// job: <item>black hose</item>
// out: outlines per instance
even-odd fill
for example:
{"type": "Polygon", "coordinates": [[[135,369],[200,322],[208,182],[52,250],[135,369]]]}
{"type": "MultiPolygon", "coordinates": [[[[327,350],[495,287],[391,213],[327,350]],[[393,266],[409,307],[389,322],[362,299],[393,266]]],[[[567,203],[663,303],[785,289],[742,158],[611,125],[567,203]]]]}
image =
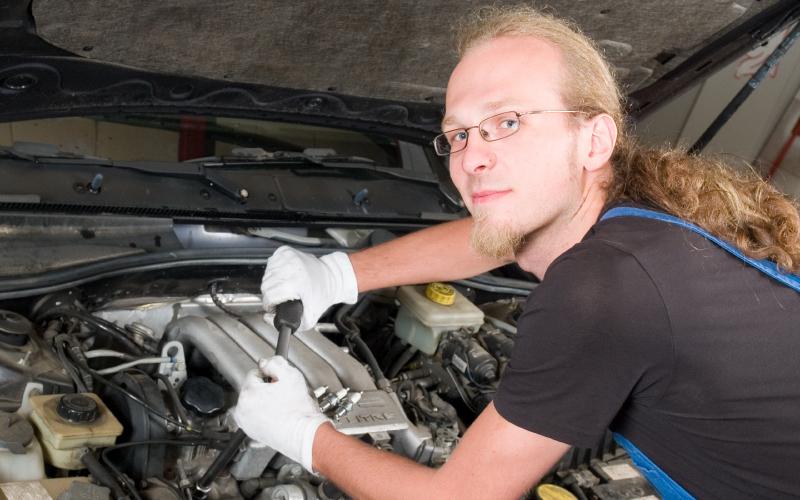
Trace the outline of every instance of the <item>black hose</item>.
{"type": "Polygon", "coordinates": [[[457,392],[469,410],[476,414],[477,412],[472,403],[470,399],[466,394],[464,389],[454,373],[453,368],[449,366],[445,369],[451,379],[453,384],[457,392]]]}
{"type": "Polygon", "coordinates": [[[145,351],[131,340],[128,337],[126,332],[113,323],[87,313],[73,309],[57,308],[45,312],[38,317],[44,319],[61,316],[76,318],[97,330],[107,334],[122,344],[128,350],[138,356],[145,356],[145,351]]]}
{"type": "Polygon", "coordinates": [[[178,417],[178,420],[185,424],[189,422],[188,416],[181,402],[178,394],[174,387],[171,384],[169,379],[166,375],[159,373],[153,375],[164,384],[172,402],[174,411],[178,417]]]}
{"type": "Polygon", "coordinates": [[[94,479],[101,485],[110,489],[112,493],[113,498],[122,498],[126,497],[125,491],[112,474],[97,459],[91,452],[86,452],[80,459],[94,479]]]}
{"type": "Polygon", "coordinates": [[[67,373],[72,380],[75,386],[77,392],[81,392],[83,393],[88,392],[88,390],[76,369],[68,359],[63,347],[63,342],[59,340],[57,336],[54,342],[58,358],[67,373]]]}
{"type": "Polygon", "coordinates": [[[366,361],[373,373],[374,377],[380,386],[388,381],[380,367],[374,355],[362,338],[358,335],[351,338],[351,340],[359,350],[359,355],[366,361]]]}
{"type": "Polygon", "coordinates": [[[93,392],[93,381],[91,375],[85,372],[81,371],[81,367],[88,365],[88,361],[84,355],[80,343],[70,334],[60,334],[53,338],[58,350],[59,345],[63,343],[68,345],[69,349],[68,350],[69,356],[76,362],[75,367],[79,376],[81,376],[83,383],[83,388],[81,392],[93,392]]]}
{"type": "Polygon", "coordinates": [[[216,279],[209,282],[209,294],[212,301],[220,310],[231,316],[235,318],[242,318],[242,315],[231,309],[224,304],[219,297],[219,284],[223,281],[227,281],[227,278],[222,278],[220,279],[216,279]]]}
{"type": "MultiPolygon", "coordinates": [[[[116,384],[105,378],[96,371],[89,367],[85,358],[82,357],[78,362],[79,367],[85,371],[102,384],[119,392],[128,398],[141,406],[154,415],[180,428],[192,433],[199,434],[203,434],[189,426],[164,414],[135,395],[116,384]]],[[[59,337],[55,339],[58,346],[59,337]]],[[[80,350],[79,345],[77,350],[80,350]]]]}
{"type": "MultiPolygon", "coordinates": [[[[383,387],[388,386],[388,382],[374,355],[371,350],[361,337],[359,329],[352,317],[347,315],[353,307],[352,305],[344,305],[339,308],[334,316],[334,322],[338,329],[345,335],[346,339],[353,343],[357,349],[360,357],[368,364],[379,387],[383,387]]],[[[361,304],[359,304],[357,310],[361,309],[361,304]]]]}
{"type": "Polygon", "coordinates": [[[195,429],[190,426],[172,418],[164,414],[135,395],[116,384],[106,379],[97,372],[87,367],[86,368],[92,376],[103,384],[119,392],[128,398],[141,406],[154,415],[188,432],[195,434],[202,434],[202,432],[195,429]]]}
{"type": "Polygon", "coordinates": [[[261,477],[257,478],[245,480],[239,483],[239,490],[243,497],[248,500],[254,497],[262,490],[266,488],[275,486],[277,483],[276,477],[261,477]]]}
{"type": "Polygon", "coordinates": [[[145,445],[161,445],[184,446],[209,446],[213,447],[214,443],[210,441],[190,440],[171,440],[162,439],[158,440],[150,440],[131,442],[114,445],[103,449],[100,455],[101,459],[106,465],[126,486],[134,497],[141,500],[141,497],[136,489],[134,484],[115,467],[108,457],[108,453],[115,450],[134,446],[145,445]]]}
{"type": "Polygon", "coordinates": [[[406,351],[407,345],[405,341],[399,339],[399,338],[395,336],[391,338],[390,345],[387,350],[383,357],[384,366],[391,367],[398,358],[406,351]]]}
{"type": "Polygon", "coordinates": [[[196,482],[195,489],[198,493],[196,496],[203,499],[209,490],[212,483],[223,469],[233,458],[239,450],[247,436],[243,430],[239,429],[217,456],[201,478],[196,482]]]}
{"type": "Polygon", "coordinates": [[[412,380],[422,378],[430,377],[432,374],[431,369],[427,367],[423,367],[412,370],[406,371],[398,376],[403,380],[412,380]]]}
{"type": "Polygon", "coordinates": [[[387,373],[388,378],[395,378],[402,368],[414,357],[418,351],[418,349],[410,345],[397,359],[392,365],[387,373]]]}

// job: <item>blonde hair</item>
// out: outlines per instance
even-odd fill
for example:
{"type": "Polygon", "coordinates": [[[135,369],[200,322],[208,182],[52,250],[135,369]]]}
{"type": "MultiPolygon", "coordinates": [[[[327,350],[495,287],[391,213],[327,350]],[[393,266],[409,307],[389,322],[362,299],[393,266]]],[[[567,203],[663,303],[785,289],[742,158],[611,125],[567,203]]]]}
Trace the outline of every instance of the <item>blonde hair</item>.
{"type": "Polygon", "coordinates": [[[563,61],[562,88],[562,99],[568,108],[586,112],[590,117],[604,112],[611,116],[620,130],[624,129],[624,117],[621,93],[609,65],[592,41],[582,33],[576,25],[527,6],[511,7],[482,7],[463,19],[457,26],[457,50],[460,58],[472,47],[501,36],[531,36],[547,42],[559,49],[563,61]]]}
{"type": "Polygon", "coordinates": [[[797,205],[753,172],[737,172],[719,158],[694,155],[675,149],[646,149],[627,134],[622,96],[610,66],[592,41],[573,24],[527,6],[509,7],[483,7],[464,19],[457,27],[457,48],[460,57],[473,46],[501,36],[531,36],[550,43],[559,50],[562,58],[561,97],[568,109],[584,110],[589,117],[604,113],[612,117],[620,133],[611,162],[613,176],[606,187],[608,202],[630,201],[651,206],[687,220],[734,244],[750,257],[775,261],[783,269],[795,272],[800,271],[800,217],[797,205]]]}

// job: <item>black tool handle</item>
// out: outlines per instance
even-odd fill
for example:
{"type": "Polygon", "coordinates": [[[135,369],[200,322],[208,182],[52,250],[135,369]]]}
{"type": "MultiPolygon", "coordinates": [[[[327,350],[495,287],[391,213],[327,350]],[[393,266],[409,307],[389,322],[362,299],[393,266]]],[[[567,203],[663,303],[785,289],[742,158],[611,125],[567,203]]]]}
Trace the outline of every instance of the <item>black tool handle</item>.
{"type": "Polygon", "coordinates": [[[299,300],[291,300],[277,305],[276,312],[273,324],[279,333],[276,349],[276,355],[281,356],[288,359],[289,341],[292,335],[299,327],[302,319],[303,309],[303,303],[299,300]]]}
{"type": "Polygon", "coordinates": [[[277,305],[273,325],[280,331],[282,327],[288,327],[293,334],[299,327],[302,321],[303,309],[303,305],[300,300],[294,299],[295,300],[290,300],[277,305]]]}

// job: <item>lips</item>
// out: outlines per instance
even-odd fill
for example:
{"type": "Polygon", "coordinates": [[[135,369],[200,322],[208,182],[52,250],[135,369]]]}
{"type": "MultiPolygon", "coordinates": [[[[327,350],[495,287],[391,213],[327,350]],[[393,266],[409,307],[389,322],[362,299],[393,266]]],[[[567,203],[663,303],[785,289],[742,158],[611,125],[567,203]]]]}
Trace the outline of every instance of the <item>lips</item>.
{"type": "Polygon", "coordinates": [[[472,194],[472,198],[473,204],[478,204],[487,203],[498,199],[502,197],[511,192],[511,189],[504,190],[484,190],[475,192],[472,194]]]}

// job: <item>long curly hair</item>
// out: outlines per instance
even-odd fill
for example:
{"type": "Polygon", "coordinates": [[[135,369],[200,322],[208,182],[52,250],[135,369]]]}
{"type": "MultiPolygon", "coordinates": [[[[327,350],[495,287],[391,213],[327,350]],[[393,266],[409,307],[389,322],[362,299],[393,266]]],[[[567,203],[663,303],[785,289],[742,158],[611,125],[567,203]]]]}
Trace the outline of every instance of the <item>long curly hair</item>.
{"type": "Polygon", "coordinates": [[[763,180],[751,169],[747,171],[735,169],[718,157],[690,154],[683,150],[663,148],[644,148],[627,133],[622,95],[608,63],[593,42],[572,23],[527,6],[507,7],[484,7],[465,17],[457,27],[457,48],[460,57],[473,46],[500,36],[532,36],[553,44],[561,52],[563,72],[561,76],[562,99],[568,108],[584,111],[589,117],[604,113],[612,117],[620,133],[611,162],[613,175],[606,187],[608,202],[630,201],[651,206],[691,222],[738,247],[744,254],[757,259],[770,259],[785,271],[800,272],[800,217],[796,203],[763,180]]]}
{"type": "Polygon", "coordinates": [[[751,258],[772,260],[782,269],[793,272],[800,270],[800,217],[796,203],[761,178],[752,170],[733,169],[721,157],[690,154],[682,150],[663,148],[644,148],[625,136],[616,146],[612,159],[613,179],[609,184],[607,193],[609,201],[631,201],[652,206],[691,222],[736,246],[751,258]]]}

